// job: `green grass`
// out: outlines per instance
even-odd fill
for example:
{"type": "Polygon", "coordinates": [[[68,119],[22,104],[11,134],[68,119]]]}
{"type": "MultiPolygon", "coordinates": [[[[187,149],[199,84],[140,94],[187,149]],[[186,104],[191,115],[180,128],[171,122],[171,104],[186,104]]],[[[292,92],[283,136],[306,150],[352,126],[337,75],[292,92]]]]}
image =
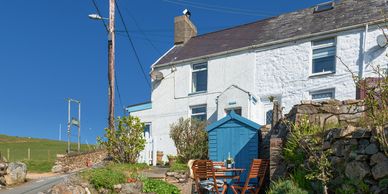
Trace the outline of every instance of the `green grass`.
{"type": "MultiPolygon", "coordinates": [[[[0,155],[8,159],[7,160],[12,162],[17,161],[21,161],[26,162],[28,166],[28,170],[31,172],[49,172],[56,159],[56,154],[65,154],[67,147],[67,142],[44,139],[40,139],[32,138],[9,136],[0,134],[0,155]],[[28,160],[28,148],[30,148],[30,160],[28,160]],[[8,149],[9,151],[9,159],[8,156],[8,149]]],[[[81,151],[86,151],[90,148],[86,145],[81,145],[81,151]]],[[[71,146],[72,150],[76,150],[77,146],[74,142],[71,146]]]]}

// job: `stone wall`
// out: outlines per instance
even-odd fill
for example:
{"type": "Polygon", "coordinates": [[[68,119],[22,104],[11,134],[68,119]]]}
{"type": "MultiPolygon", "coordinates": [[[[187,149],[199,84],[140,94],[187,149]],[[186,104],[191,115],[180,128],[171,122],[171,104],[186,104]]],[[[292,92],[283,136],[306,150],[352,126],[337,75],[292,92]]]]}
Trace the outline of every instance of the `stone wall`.
{"type": "MultiPolygon", "coordinates": [[[[349,181],[356,185],[360,184],[365,185],[373,193],[388,193],[388,158],[377,140],[375,129],[364,128],[359,126],[360,121],[365,115],[365,108],[362,101],[358,100],[348,100],[342,101],[334,100],[322,101],[324,102],[302,101],[300,105],[295,105],[286,116],[286,122],[279,123],[274,127],[273,131],[270,142],[271,174],[271,179],[275,179],[279,177],[285,176],[289,167],[282,158],[282,147],[285,143],[287,135],[291,125],[300,123],[301,119],[307,117],[310,123],[318,125],[325,128],[325,140],[322,146],[324,150],[331,150],[329,157],[333,171],[333,175],[329,187],[330,189],[337,188],[347,189],[349,181]]],[[[388,136],[388,126],[384,130],[386,136],[388,136]]]]}
{"type": "Polygon", "coordinates": [[[293,106],[288,114],[286,114],[285,118],[276,123],[270,132],[270,139],[269,150],[271,162],[270,165],[270,177],[272,181],[280,177],[284,176],[286,168],[285,164],[282,160],[281,151],[286,137],[290,128],[290,124],[296,124],[300,123],[301,119],[307,117],[310,123],[318,125],[322,127],[329,128],[335,126],[337,127],[350,125],[356,126],[361,117],[363,117],[365,109],[361,100],[346,100],[342,101],[334,100],[330,100],[318,102],[310,100],[304,100],[299,104],[293,106]]]}
{"type": "MultiPolygon", "coordinates": [[[[373,193],[388,193],[388,159],[381,148],[376,138],[374,131],[366,128],[349,126],[341,128],[336,128],[329,130],[322,148],[325,150],[331,149],[332,154],[328,157],[331,163],[333,171],[333,178],[329,186],[331,188],[341,188],[349,186],[344,184],[346,179],[355,182],[360,181],[359,184],[364,184],[368,186],[369,190],[373,193]]],[[[384,130],[388,137],[388,127],[384,130]]]]}
{"type": "Polygon", "coordinates": [[[57,159],[52,169],[52,172],[58,173],[63,172],[70,172],[89,167],[100,163],[108,157],[108,154],[106,150],[97,150],[92,152],[61,155],[57,155],[57,159]]]}
{"type": "Polygon", "coordinates": [[[335,100],[330,100],[319,102],[308,100],[305,101],[301,101],[301,104],[294,106],[291,110],[286,116],[288,120],[294,123],[299,123],[300,119],[307,116],[310,122],[311,123],[319,125],[322,127],[327,127],[334,126],[338,125],[345,126],[349,124],[354,125],[358,125],[359,120],[364,114],[365,109],[362,100],[347,100],[343,101],[335,100]]]}

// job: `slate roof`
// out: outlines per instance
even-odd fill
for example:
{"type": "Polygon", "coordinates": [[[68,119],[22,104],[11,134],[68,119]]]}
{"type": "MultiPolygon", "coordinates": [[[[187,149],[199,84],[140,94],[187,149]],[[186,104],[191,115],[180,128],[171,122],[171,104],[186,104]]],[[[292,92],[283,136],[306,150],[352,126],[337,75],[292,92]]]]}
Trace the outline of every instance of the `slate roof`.
{"type": "Polygon", "coordinates": [[[236,49],[283,40],[295,37],[302,36],[312,35],[320,32],[324,32],[382,19],[385,17],[382,13],[387,13],[388,9],[385,0],[343,0],[336,3],[333,9],[324,12],[314,13],[314,7],[309,8],[254,22],[218,31],[196,36],[192,38],[185,44],[180,46],[176,46],[163,56],[153,65],[156,67],[165,64],[189,59],[236,49]]]}

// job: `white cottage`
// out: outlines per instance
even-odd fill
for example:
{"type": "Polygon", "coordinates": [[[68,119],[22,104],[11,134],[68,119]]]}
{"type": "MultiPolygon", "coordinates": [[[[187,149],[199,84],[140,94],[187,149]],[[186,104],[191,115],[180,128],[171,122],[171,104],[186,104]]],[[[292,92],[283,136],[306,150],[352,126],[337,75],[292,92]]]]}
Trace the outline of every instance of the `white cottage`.
{"type": "Polygon", "coordinates": [[[231,110],[259,124],[270,123],[272,108],[269,96],[277,97],[286,112],[302,100],[311,100],[336,99],[343,100],[356,98],[356,88],[351,76],[344,64],[361,77],[370,76],[371,65],[387,65],[386,50],[384,45],[378,45],[376,39],[384,34],[378,25],[384,22],[382,11],[386,13],[388,8],[384,0],[344,0],[342,1],[330,2],[302,10],[206,34],[198,35],[196,28],[187,15],[175,17],[175,45],[151,66],[152,87],[151,102],[130,106],[126,109],[132,115],[139,116],[147,125],[145,132],[148,143],[142,155],[141,161],[156,164],[156,151],[163,151],[165,155],[176,154],[175,146],[169,135],[169,125],[182,117],[203,119],[211,123],[223,117],[231,110]]]}

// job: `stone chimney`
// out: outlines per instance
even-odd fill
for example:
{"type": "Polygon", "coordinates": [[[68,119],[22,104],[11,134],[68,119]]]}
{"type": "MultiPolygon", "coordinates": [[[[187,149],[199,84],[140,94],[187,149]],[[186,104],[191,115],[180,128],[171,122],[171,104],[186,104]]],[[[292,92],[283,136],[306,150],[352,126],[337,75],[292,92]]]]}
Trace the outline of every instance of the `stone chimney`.
{"type": "Polygon", "coordinates": [[[191,38],[197,35],[197,29],[190,19],[189,20],[190,15],[186,14],[181,16],[176,16],[174,19],[174,45],[177,45],[184,44],[191,38]]]}

